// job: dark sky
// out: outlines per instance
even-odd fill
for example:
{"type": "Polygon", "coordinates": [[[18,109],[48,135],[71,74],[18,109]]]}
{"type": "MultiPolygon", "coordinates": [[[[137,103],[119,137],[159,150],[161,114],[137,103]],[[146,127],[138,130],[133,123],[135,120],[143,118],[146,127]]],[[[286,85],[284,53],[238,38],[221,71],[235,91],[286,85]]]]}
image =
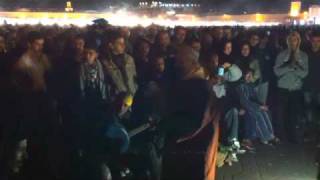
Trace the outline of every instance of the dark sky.
{"type": "MultiPolygon", "coordinates": [[[[185,2],[183,3],[191,2],[202,3],[203,7],[207,7],[215,10],[221,12],[235,12],[240,11],[257,12],[270,12],[274,11],[276,12],[283,11],[287,11],[291,0],[161,0],[159,1],[176,2],[185,2]]],[[[62,9],[65,5],[66,0],[0,0],[0,7],[18,8],[16,7],[25,8],[49,8],[62,9]]],[[[91,10],[98,9],[102,9],[106,7],[107,3],[135,3],[140,0],[72,0],[73,4],[76,9],[87,9],[91,10]]],[[[305,9],[311,4],[317,3],[318,0],[302,0],[302,4],[305,9]]],[[[141,0],[146,1],[148,0],[141,0]]]]}

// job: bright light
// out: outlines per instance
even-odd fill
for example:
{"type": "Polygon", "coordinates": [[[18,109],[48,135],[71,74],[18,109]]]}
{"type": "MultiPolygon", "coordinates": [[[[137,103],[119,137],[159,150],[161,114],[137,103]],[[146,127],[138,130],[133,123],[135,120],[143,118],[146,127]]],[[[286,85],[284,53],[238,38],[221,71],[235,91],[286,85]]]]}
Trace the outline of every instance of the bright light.
{"type": "Polygon", "coordinates": [[[290,16],[293,17],[298,17],[300,15],[301,5],[301,1],[293,1],[292,3],[291,1],[290,16]]]}
{"type": "Polygon", "coordinates": [[[144,27],[148,26],[152,24],[156,24],[161,26],[172,27],[180,25],[183,26],[231,26],[239,25],[242,26],[266,26],[277,25],[281,22],[266,22],[264,17],[268,15],[258,14],[254,14],[249,16],[251,17],[245,20],[237,21],[235,20],[241,16],[231,15],[227,15],[211,17],[206,17],[202,18],[195,15],[182,14],[178,14],[174,11],[169,11],[156,17],[149,17],[147,16],[129,12],[125,10],[120,10],[116,12],[92,13],[74,13],[52,12],[0,12],[0,24],[5,21],[9,24],[29,24],[33,25],[36,24],[51,25],[56,24],[62,26],[67,26],[71,24],[79,26],[83,26],[90,25],[94,19],[105,18],[111,25],[118,26],[128,26],[130,27],[140,25],[144,27]],[[169,17],[174,15],[174,18],[169,17]]]}
{"type": "Polygon", "coordinates": [[[303,14],[303,19],[306,20],[307,20],[309,16],[308,15],[308,11],[304,11],[303,14]]]}
{"type": "Polygon", "coordinates": [[[170,16],[175,15],[177,13],[173,10],[169,10],[171,11],[167,11],[166,14],[170,16]]]}
{"type": "Polygon", "coordinates": [[[256,15],[256,21],[261,23],[262,22],[266,21],[265,20],[265,18],[262,14],[258,13],[256,15]]]}

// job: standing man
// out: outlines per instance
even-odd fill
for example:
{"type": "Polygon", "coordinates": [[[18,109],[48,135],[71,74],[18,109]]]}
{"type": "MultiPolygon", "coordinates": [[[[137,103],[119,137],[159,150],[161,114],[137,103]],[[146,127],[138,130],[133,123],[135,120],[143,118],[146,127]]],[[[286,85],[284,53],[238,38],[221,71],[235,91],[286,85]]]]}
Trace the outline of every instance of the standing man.
{"type": "Polygon", "coordinates": [[[319,120],[318,122],[314,121],[317,119],[317,114],[319,119],[320,105],[320,86],[319,81],[320,73],[319,69],[320,65],[320,33],[318,32],[314,32],[311,37],[311,46],[309,50],[307,51],[309,58],[309,73],[307,77],[306,76],[305,91],[306,114],[308,123],[310,127],[314,127],[313,125],[319,124],[319,120]],[[318,112],[318,114],[315,113],[318,112]]]}
{"type": "Polygon", "coordinates": [[[138,84],[137,83],[137,76],[136,67],[133,59],[130,55],[125,52],[126,46],[124,37],[118,32],[110,32],[110,38],[108,42],[107,52],[107,56],[102,63],[103,63],[106,73],[106,75],[111,85],[111,89],[112,93],[116,96],[122,93],[127,93],[131,95],[134,95],[137,89],[138,84]]]}
{"type": "Polygon", "coordinates": [[[102,64],[99,59],[99,55],[97,49],[97,45],[93,42],[89,42],[85,44],[83,59],[74,69],[70,77],[66,77],[69,82],[69,92],[66,92],[66,110],[64,126],[66,137],[68,155],[66,159],[68,160],[70,164],[68,168],[70,174],[67,174],[68,179],[101,179],[101,172],[100,170],[103,163],[103,156],[105,152],[103,150],[103,136],[104,128],[107,122],[104,117],[104,114],[108,107],[109,100],[108,89],[105,79],[105,75],[102,64]],[[82,171],[76,168],[85,168],[86,170],[82,171]]]}
{"type": "Polygon", "coordinates": [[[279,99],[278,120],[278,131],[281,135],[285,134],[290,142],[297,143],[301,143],[303,138],[303,131],[304,127],[303,116],[303,93],[302,89],[304,80],[308,73],[308,56],[304,52],[300,50],[300,46],[301,40],[299,33],[293,32],[288,35],[287,42],[288,48],[280,53],[277,57],[276,62],[274,67],[274,71],[276,75],[278,80],[277,85],[279,89],[279,94],[278,101],[279,99]]]}
{"type": "MultiPolygon", "coordinates": [[[[39,32],[31,32],[28,34],[27,49],[14,65],[13,68],[13,82],[16,91],[18,106],[16,110],[18,116],[16,116],[19,126],[15,127],[17,132],[16,137],[18,149],[15,149],[18,155],[25,147],[28,155],[27,167],[28,169],[28,178],[36,180],[41,179],[48,179],[49,174],[48,159],[48,136],[51,128],[52,118],[54,117],[51,103],[49,96],[47,82],[47,78],[50,68],[50,64],[47,57],[43,52],[44,38],[39,32]]],[[[13,169],[15,172],[19,172],[19,162],[24,160],[16,156],[13,161],[13,169]]]]}

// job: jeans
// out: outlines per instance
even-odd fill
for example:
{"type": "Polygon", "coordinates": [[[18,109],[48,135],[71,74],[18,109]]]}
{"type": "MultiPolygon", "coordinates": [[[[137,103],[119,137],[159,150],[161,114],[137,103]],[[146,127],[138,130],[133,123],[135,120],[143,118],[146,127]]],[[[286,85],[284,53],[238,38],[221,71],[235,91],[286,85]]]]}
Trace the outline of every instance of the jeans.
{"type": "Polygon", "coordinates": [[[306,116],[308,123],[320,123],[316,121],[316,113],[319,112],[320,102],[320,92],[312,91],[306,91],[304,94],[304,98],[305,108],[306,116]]]}
{"type": "Polygon", "coordinates": [[[289,142],[297,143],[301,143],[303,139],[304,129],[305,124],[303,107],[304,109],[304,98],[303,93],[301,90],[293,91],[289,91],[285,89],[279,89],[278,93],[278,117],[276,121],[275,120],[276,132],[278,133],[279,137],[289,140],[289,142]]]}
{"type": "Polygon", "coordinates": [[[268,96],[269,88],[269,82],[266,82],[262,83],[258,85],[257,86],[256,88],[257,92],[258,100],[264,104],[266,104],[268,96]]]}
{"type": "Polygon", "coordinates": [[[225,115],[223,119],[222,127],[223,125],[222,131],[226,131],[222,133],[224,134],[224,136],[223,140],[226,141],[224,140],[228,141],[225,143],[229,143],[233,141],[231,140],[238,140],[239,121],[239,113],[237,109],[235,108],[231,108],[233,109],[228,110],[225,115]]]}

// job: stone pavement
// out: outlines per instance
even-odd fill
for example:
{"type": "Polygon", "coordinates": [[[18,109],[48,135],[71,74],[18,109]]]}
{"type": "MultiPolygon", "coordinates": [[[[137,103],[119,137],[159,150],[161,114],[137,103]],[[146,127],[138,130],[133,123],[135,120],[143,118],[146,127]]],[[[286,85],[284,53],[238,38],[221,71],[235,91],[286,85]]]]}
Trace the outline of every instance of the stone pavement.
{"type": "MultiPolygon", "coordinates": [[[[315,145],[308,144],[304,145],[296,145],[284,143],[275,147],[263,145],[258,145],[256,153],[247,153],[243,155],[239,155],[239,162],[234,164],[231,166],[226,165],[220,168],[216,171],[218,172],[216,180],[316,180],[320,169],[316,164],[317,155],[315,145]]],[[[320,180],[319,176],[317,180],[320,180]]]]}

